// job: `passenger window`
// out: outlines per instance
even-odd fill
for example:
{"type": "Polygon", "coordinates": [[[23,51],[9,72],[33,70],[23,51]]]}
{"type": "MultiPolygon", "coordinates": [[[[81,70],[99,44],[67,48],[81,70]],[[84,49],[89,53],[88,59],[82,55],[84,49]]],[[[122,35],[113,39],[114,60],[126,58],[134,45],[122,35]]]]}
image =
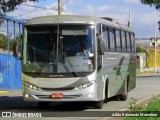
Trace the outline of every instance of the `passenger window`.
{"type": "Polygon", "coordinates": [[[131,35],[131,44],[132,52],[135,52],[135,40],[133,32],[131,35]]]}
{"type": "Polygon", "coordinates": [[[126,37],[127,47],[127,51],[130,52],[131,51],[130,42],[130,37],[129,32],[126,32],[126,37]]]}
{"type": "Polygon", "coordinates": [[[126,51],[126,43],[125,32],[123,30],[121,33],[122,45],[122,51],[126,51]]]}
{"type": "Polygon", "coordinates": [[[109,46],[108,33],[108,28],[103,27],[103,38],[105,46],[105,51],[109,50],[109,46]]]}
{"type": "Polygon", "coordinates": [[[120,31],[118,30],[116,30],[116,48],[119,52],[121,50],[121,46],[120,37],[120,31]]]}
{"type": "Polygon", "coordinates": [[[109,29],[109,36],[110,46],[110,50],[115,50],[115,41],[114,30],[113,29],[109,29]]]}

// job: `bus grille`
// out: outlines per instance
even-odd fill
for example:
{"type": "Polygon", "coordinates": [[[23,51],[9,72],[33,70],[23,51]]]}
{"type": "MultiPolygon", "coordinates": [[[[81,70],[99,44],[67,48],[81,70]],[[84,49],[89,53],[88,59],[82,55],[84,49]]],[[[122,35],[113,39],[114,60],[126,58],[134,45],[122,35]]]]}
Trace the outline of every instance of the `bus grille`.
{"type": "MultiPolygon", "coordinates": [[[[75,99],[81,96],[81,94],[77,95],[63,95],[65,96],[61,99],[75,99]]],[[[42,99],[54,99],[52,98],[48,95],[35,95],[37,98],[42,99]]]]}
{"type": "Polygon", "coordinates": [[[60,91],[73,90],[75,88],[72,87],[70,88],[41,88],[42,90],[51,91],[60,91]]]}

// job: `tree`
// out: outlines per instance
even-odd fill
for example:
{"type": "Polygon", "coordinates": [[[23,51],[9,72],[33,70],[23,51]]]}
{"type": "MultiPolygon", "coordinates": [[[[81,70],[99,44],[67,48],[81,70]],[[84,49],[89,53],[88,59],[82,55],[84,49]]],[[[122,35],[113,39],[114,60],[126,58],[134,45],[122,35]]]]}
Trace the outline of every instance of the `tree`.
{"type": "Polygon", "coordinates": [[[12,11],[16,9],[16,7],[24,2],[32,1],[33,2],[37,2],[40,0],[0,0],[0,9],[1,11],[0,12],[4,14],[4,13],[12,11]]]}
{"type": "MultiPolygon", "coordinates": [[[[0,48],[1,48],[5,50],[7,50],[7,43],[8,45],[7,36],[4,34],[0,33],[0,48]]],[[[14,44],[13,38],[10,34],[10,40],[9,45],[10,43],[9,47],[10,45],[10,50],[12,51],[13,44],[14,44]]],[[[17,36],[16,39],[17,40],[21,37],[17,36]]]]}
{"type": "MultiPolygon", "coordinates": [[[[160,10],[160,0],[140,0],[142,3],[148,5],[153,6],[158,10],[160,10]]],[[[159,31],[160,29],[160,21],[158,22],[159,26],[159,31]]]]}
{"type": "Polygon", "coordinates": [[[136,48],[136,52],[139,53],[144,53],[146,50],[141,46],[137,46],[136,48]]]}
{"type": "Polygon", "coordinates": [[[155,8],[160,10],[160,0],[139,0],[144,4],[152,6],[155,6],[155,8]]]}

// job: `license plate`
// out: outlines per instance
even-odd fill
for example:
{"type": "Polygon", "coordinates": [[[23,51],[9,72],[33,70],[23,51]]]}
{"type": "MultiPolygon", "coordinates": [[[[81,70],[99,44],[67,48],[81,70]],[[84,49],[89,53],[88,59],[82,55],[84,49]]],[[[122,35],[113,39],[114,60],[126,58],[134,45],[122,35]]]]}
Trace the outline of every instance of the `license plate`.
{"type": "Polygon", "coordinates": [[[64,95],[62,94],[51,94],[51,98],[59,99],[64,97],[64,95]]]}

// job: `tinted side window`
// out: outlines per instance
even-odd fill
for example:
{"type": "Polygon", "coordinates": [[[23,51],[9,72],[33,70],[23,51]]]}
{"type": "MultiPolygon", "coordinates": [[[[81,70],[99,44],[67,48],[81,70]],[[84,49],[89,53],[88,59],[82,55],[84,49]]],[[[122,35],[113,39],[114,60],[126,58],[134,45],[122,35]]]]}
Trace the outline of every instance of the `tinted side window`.
{"type": "Polygon", "coordinates": [[[119,52],[121,50],[121,46],[120,37],[120,31],[118,30],[116,30],[116,47],[118,48],[116,48],[119,52]]]}
{"type": "Polygon", "coordinates": [[[131,47],[133,52],[135,52],[135,38],[133,32],[131,35],[131,47]]]}
{"type": "Polygon", "coordinates": [[[109,40],[108,37],[109,39],[108,34],[108,28],[104,27],[103,28],[103,33],[102,33],[105,46],[105,51],[109,50],[109,40]]]}
{"type": "Polygon", "coordinates": [[[110,50],[115,50],[115,43],[114,30],[113,29],[109,29],[109,36],[110,46],[110,50]]]}
{"type": "Polygon", "coordinates": [[[131,52],[129,51],[131,51],[130,42],[130,37],[129,32],[126,32],[126,37],[127,47],[127,51],[131,52]]]}
{"type": "Polygon", "coordinates": [[[121,35],[122,43],[122,51],[126,51],[126,43],[125,32],[123,31],[121,31],[121,35]]]}

